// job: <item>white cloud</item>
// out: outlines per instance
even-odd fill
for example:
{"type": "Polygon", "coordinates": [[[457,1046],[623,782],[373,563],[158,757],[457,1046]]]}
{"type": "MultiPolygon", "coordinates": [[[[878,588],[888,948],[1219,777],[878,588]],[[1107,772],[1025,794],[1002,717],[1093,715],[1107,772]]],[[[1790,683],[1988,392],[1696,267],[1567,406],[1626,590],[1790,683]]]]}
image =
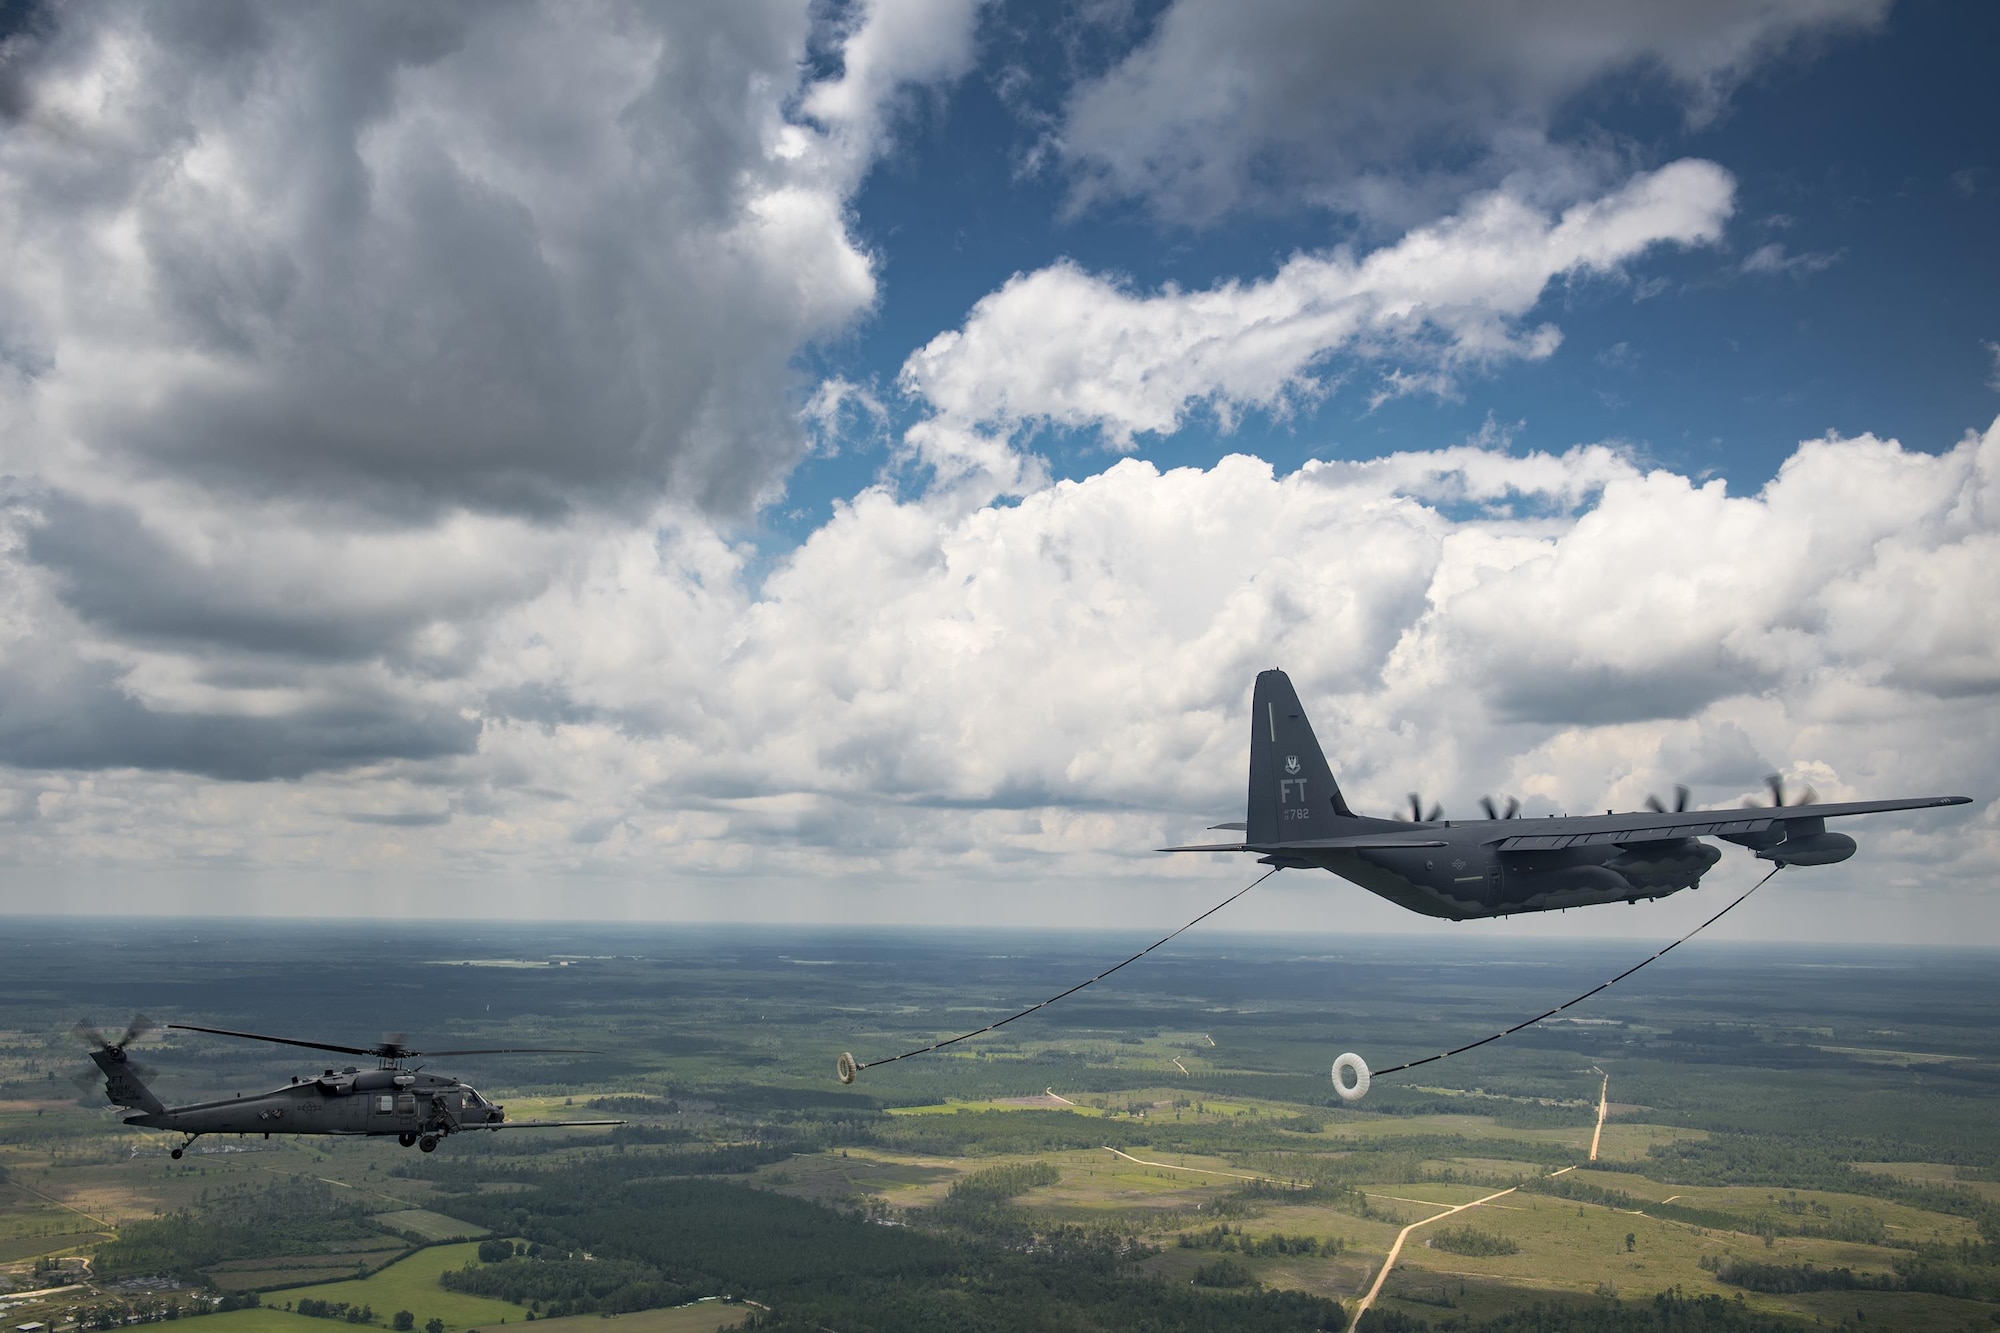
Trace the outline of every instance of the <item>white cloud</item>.
{"type": "Polygon", "coordinates": [[[1076,172],[1078,201],[1137,198],[1168,218],[1200,224],[1247,205],[1310,202],[1400,227],[1433,215],[1464,194],[1514,176],[1519,188],[1543,192],[1540,202],[1578,197],[1619,164],[1619,154],[1595,138],[1553,141],[1549,127],[1575,96],[1612,78],[1662,80],[1696,122],[1715,115],[1741,78],[1774,56],[1824,36],[1878,27],[1890,0],[1712,0],[1666,5],[1639,0],[1536,0],[1499,7],[1426,0],[1392,5],[1331,5],[1312,0],[1175,0],[1142,44],[1102,76],[1073,90],[1060,134],[1061,150],[1076,172]]]}
{"type": "Polygon", "coordinates": [[[1825,270],[1838,263],[1842,256],[1837,252],[1824,252],[1812,251],[1794,254],[1788,252],[1782,244],[1774,242],[1759,247],[1744,259],[1740,267],[1744,273],[1762,275],[1790,275],[1800,277],[1825,270]]]}
{"type": "Polygon", "coordinates": [[[236,9],[123,3],[66,9],[8,49],[0,151],[0,500],[8,509],[0,571],[16,601],[0,629],[0,759],[44,768],[159,767],[251,778],[468,752],[479,739],[476,714],[440,700],[440,684],[480,657],[483,626],[503,608],[538,593],[617,519],[643,521],[661,508],[741,517],[776,496],[808,443],[796,354],[872,309],[875,263],[850,234],[849,200],[891,137],[907,90],[961,74],[971,60],[975,2],[854,5],[826,32],[805,0],[761,0],[694,10],[630,4],[236,9]],[[804,59],[814,44],[842,57],[840,74],[802,85],[804,59]]]}
{"type": "MultiPolygon", "coordinates": [[[[1515,790],[1539,809],[1633,801],[1680,778],[1731,801],[1776,766],[1833,794],[1993,788],[1995,430],[1934,458],[1870,439],[1811,443],[1756,497],[1653,471],[1602,445],[1523,457],[1472,445],[1274,473],[1255,458],[1163,473],[1135,459],[1059,484],[1012,440],[1023,423],[1103,428],[1115,439],[1171,428],[1192,412],[1278,411],[1325,391],[1329,356],[1377,367],[1390,389],[1553,348],[1533,309],[1563,275],[1613,271],[1657,245],[1713,242],[1730,207],[1730,178],[1709,163],[1677,163],[1591,201],[1517,181],[1371,254],[1298,255],[1267,281],[1141,294],[1064,264],[1016,279],[910,361],[907,382],[934,410],[905,437],[940,482],[920,495],[866,489],[789,555],[765,558],[724,536],[726,518],[772,497],[807,443],[887,416],[870,385],[792,382],[795,352],[871,307],[876,265],[850,234],[849,202],[911,87],[953,79],[970,61],[974,7],[877,3],[816,34],[806,5],[252,11],[113,4],[63,10],[55,35],[10,63],[0,125],[0,505],[0,910],[68,903],[114,909],[532,913],[1042,919],[1088,902],[1100,922],[1235,873],[1145,852],[1237,807],[1249,679],[1274,662],[1294,672],[1357,805],[1387,811],[1415,786],[1463,810],[1484,790],[1515,790]],[[819,42],[840,47],[840,76],[802,87],[801,58],[819,42]]],[[[1991,812],[1928,841],[1882,832],[1846,874],[1980,883],[2000,837],[1991,812]]],[[[1687,85],[1799,24],[1781,16],[1688,66],[1687,85]]]]}
{"type": "MultiPolygon", "coordinates": [[[[744,913],[766,898],[803,914],[1031,919],[1174,894],[1198,896],[1230,872],[1145,851],[1238,812],[1249,680],[1265,665],[1291,671],[1356,808],[1391,812],[1413,788],[1469,814],[1481,792],[1519,794],[1534,812],[1625,806],[1686,780],[1704,802],[1734,805],[1775,769],[1831,798],[1992,791],[2000,653],[2000,424],[1935,457],[1870,438],[1811,441],[1755,496],[1639,465],[1603,446],[1519,457],[1473,446],[1307,468],[1285,477],[1250,457],[1162,473],[1137,459],[991,507],[867,490],[758,583],[747,555],[686,520],[652,533],[607,528],[537,595],[492,619],[476,660],[438,683],[439,697],[482,718],[476,748],[276,788],[121,773],[17,775],[8,856],[98,868],[240,860],[273,874],[370,876],[383,884],[458,871],[490,884],[559,884],[627,911],[744,913]],[[971,895],[1006,885],[1004,903],[971,895]]],[[[1863,857],[1811,877],[1817,893],[1862,884],[1921,884],[1940,923],[1976,910],[1951,891],[1986,884],[2000,829],[1979,811],[1941,818],[1857,822],[1863,857]]]]}
{"type": "Polygon", "coordinates": [[[971,62],[974,2],[857,5],[833,42],[846,61],[839,77],[799,86],[813,15],[804,0],[712,7],[520,5],[431,10],[283,8],[248,16],[205,8],[115,4],[63,11],[51,34],[10,63],[25,108],[0,131],[0,238],[11,259],[0,279],[1,345],[18,368],[0,469],[95,494],[113,476],[178,478],[209,490],[426,518],[458,506],[549,517],[583,506],[646,512],[663,495],[738,514],[775,492],[805,443],[783,388],[800,344],[842,328],[874,302],[873,262],[848,233],[847,201],[890,134],[895,101],[912,83],[951,80],[971,62]],[[809,123],[787,113],[794,97],[813,113],[809,123]]]}
{"type": "Polygon", "coordinates": [[[1551,282],[1570,274],[1610,272],[1662,244],[1714,243],[1733,205],[1733,180],[1715,164],[1691,159],[1634,177],[1619,189],[1551,216],[1504,190],[1472,200],[1460,213],[1359,258],[1345,249],[1294,256],[1266,281],[1143,294],[1066,262],[1014,278],[975,304],[962,328],[939,335],[905,361],[900,382],[947,422],[1009,429],[1025,423],[1102,428],[1114,446],[1129,448],[1136,433],[1174,431],[1194,406],[1207,406],[1227,425],[1244,410],[1282,411],[1325,390],[1314,371],[1333,353],[1386,363],[1381,393],[1447,388],[1456,367],[1548,356],[1561,337],[1552,325],[1523,326],[1551,282]]]}

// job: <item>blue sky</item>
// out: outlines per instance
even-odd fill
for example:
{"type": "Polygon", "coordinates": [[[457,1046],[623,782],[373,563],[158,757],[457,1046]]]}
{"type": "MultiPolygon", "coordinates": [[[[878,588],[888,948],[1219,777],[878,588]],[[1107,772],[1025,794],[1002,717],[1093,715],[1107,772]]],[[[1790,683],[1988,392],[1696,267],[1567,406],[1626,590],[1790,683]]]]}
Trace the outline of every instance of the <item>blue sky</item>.
{"type": "MultiPolygon", "coordinates": [[[[1643,70],[1621,69],[1564,103],[1551,133],[1558,140],[1610,139],[1637,166],[1696,156],[1719,162],[1737,178],[1738,205],[1723,246],[1651,256],[1622,282],[1583,282],[1549,291],[1535,313],[1562,325],[1564,344],[1549,360],[1475,377],[1450,396],[1419,395],[1370,410],[1366,393],[1340,393],[1311,412],[1277,422],[1257,413],[1230,432],[1202,419],[1171,435],[1143,437],[1136,452],[1165,466],[1201,465],[1229,451],[1249,451],[1287,468],[1308,458],[1355,457],[1474,438],[1491,418],[1524,450],[1617,439],[1674,468],[1719,474],[1741,489],[1762,486],[1800,439],[1873,431],[1917,448],[1941,449],[1994,415],[1992,342],[2000,319],[2000,178],[1986,56],[2000,41],[2000,17],[1984,6],[1899,3],[1877,28],[1824,37],[1761,64],[1712,120],[1690,125],[1678,90],[1643,70]],[[1745,274],[1743,262],[1773,244],[1797,267],[1745,274]],[[1635,300],[1634,283],[1660,282],[1659,294],[1635,300]]],[[[878,309],[851,334],[811,355],[813,369],[880,386],[884,403],[908,413],[893,391],[901,361],[1011,275],[1066,257],[1144,289],[1264,276],[1292,252],[1388,239],[1364,220],[1285,200],[1206,224],[1168,222],[1131,200],[1074,213],[1063,172],[1022,168],[1045,129],[1002,98],[1008,70],[1025,70],[1037,112],[1057,115],[1072,66],[1058,34],[1067,6],[1014,4],[985,11],[976,69],[947,94],[920,101],[854,200],[858,236],[881,260],[878,309]]],[[[885,465],[882,450],[807,461],[792,477],[791,503],[772,516],[773,540],[793,539],[885,465]]],[[[1099,442],[1085,432],[1036,439],[1060,476],[1089,475],[1107,462],[1099,442]]],[[[1121,34],[1089,33],[1084,69],[1100,68],[1143,37],[1162,7],[1154,4],[1121,34]]]]}
{"type": "MultiPolygon", "coordinates": [[[[1290,671],[1354,806],[1391,813],[1416,789],[1458,814],[1511,795],[1531,813],[1631,807],[1684,781],[1705,806],[1756,798],[1770,772],[1835,799],[1969,793],[1969,811],[1874,820],[1855,859],[1745,907],[1759,937],[1952,942],[1995,930],[2000,778],[2000,157],[1986,75],[2000,22],[1990,8],[1912,0],[1519,0],[1519,4],[898,0],[239,7],[108,2],[0,7],[0,542],[0,911],[199,912],[1106,925],[1187,917],[1235,884],[1242,866],[1150,851],[1240,813],[1250,680],[1273,664],[1290,671]]],[[[1231,912],[1245,928],[1410,929],[1407,915],[1329,880],[1284,876],[1231,912]]],[[[1470,930],[1676,935],[1698,901],[1470,930]]],[[[1710,879],[1743,884],[1756,867],[1732,853],[1710,879]]]]}

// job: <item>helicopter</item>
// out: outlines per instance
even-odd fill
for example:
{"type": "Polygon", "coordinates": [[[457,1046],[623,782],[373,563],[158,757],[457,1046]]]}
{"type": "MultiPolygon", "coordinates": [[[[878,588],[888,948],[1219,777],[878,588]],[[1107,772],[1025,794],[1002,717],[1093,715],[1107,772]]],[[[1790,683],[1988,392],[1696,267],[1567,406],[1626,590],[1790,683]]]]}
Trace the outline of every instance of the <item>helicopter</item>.
{"type": "Polygon", "coordinates": [[[72,1030],[90,1046],[89,1056],[103,1076],[105,1094],[112,1104],[138,1111],[123,1118],[126,1125],[180,1132],[187,1137],[169,1153],[176,1161],[203,1135],[326,1135],[395,1137],[400,1145],[432,1153],[444,1137],[463,1131],[621,1125],[621,1120],[506,1120],[505,1110],[459,1079],[404,1066],[415,1057],[532,1053],[596,1053],[565,1048],[500,1048],[423,1052],[404,1046],[401,1034],[389,1034],[374,1047],[357,1047],[186,1024],[156,1024],[138,1017],[115,1042],[82,1021],[72,1030]],[[301,1078],[268,1092],[168,1107],[148,1088],[125,1047],[162,1027],[375,1058],[373,1070],[351,1066],[301,1078]]]}

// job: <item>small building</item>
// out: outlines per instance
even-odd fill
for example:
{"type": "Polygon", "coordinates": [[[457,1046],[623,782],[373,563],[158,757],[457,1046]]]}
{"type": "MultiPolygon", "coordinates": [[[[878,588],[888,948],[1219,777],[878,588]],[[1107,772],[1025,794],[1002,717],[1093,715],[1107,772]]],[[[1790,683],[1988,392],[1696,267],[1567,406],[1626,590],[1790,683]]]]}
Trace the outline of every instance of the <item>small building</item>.
{"type": "Polygon", "coordinates": [[[15,1326],[15,1333],[45,1333],[47,1325],[40,1322],[30,1322],[15,1326]]]}

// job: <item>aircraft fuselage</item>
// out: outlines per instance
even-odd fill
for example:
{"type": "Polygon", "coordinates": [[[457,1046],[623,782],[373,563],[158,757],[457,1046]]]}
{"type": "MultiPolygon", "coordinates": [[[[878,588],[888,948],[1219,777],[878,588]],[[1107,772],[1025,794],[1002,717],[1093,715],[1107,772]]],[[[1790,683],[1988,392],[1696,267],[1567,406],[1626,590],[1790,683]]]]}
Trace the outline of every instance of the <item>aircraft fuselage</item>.
{"type": "MultiPolygon", "coordinates": [[[[1424,826],[1423,831],[1443,846],[1273,853],[1284,864],[1323,868],[1415,912],[1457,920],[1656,898],[1697,886],[1702,875],[1720,859],[1720,851],[1686,835],[1623,843],[1501,850],[1502,843],[1522,840],[1524,820],[1424,826]]],[[[1409,825],[1388,825],[1408,832],[1409,825]]]]}
{"type": "Polygon", "coordinates": [[[504,1124],[504,1108],[491,1103],[470,1086],[449,1077],[395,1069],[358,1070],[348,1069],[294,1082],[265,1093],[195,1103],[127,1116],[125,1124],[197,1135],[230,1134],[322,1134],[414,1138],[504,1124]]]}

